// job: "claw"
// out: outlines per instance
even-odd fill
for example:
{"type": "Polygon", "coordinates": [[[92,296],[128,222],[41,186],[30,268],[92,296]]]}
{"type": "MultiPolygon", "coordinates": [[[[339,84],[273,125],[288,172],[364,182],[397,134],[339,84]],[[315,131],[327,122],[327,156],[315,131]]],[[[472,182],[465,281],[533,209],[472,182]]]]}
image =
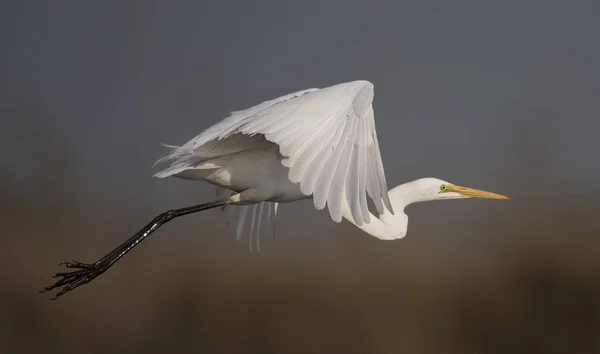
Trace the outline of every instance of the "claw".
{"type": "Polygon", "coordinates": [[[65,265],[68,268],[80,268],[84,269],[88,268],[92,268],[95,266],[92,264],[88,264],[73,260],[74,261],[65,261],[60,263],[59,266],[65,265]]]}
{"type": "Polygon", "coordinates": [[[97,264],[87,264],[76,261],[66,261],[60,263],[59,266],[66,265],[67,268],[79,268],[78,270],[67,272],[59,272],[52,276],[54,278],[61,278],[51,285],[46,287],[38,292],[44,293],[58,287],[65,286],[50,300],[55,300],[66,293],[78,287],[91,281],[106,270],[97,264]]]}

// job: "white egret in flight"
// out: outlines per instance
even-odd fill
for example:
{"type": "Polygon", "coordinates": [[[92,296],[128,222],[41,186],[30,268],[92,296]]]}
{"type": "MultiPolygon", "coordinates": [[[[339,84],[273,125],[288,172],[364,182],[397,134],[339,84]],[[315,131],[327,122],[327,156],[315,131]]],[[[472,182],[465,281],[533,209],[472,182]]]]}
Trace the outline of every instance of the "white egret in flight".
{"type": "Polygon", "coordinates": [[[232,112],[230,116],[212,126],[181,146],[170,146],[171,152],[156,163],[170,162],[169,166],[154,175],[159,178],[174,176],[184,179],[205,181],[232,192],[229,197],[202,204],[164,212],[115,249],[91,265],[75,261],[60,263],[77,270],[55,274],[61,279],[41,292],[63,286],[55,298],[92,280],[104,272],[149,235],[165,223],[177,217],[213,208],[231,206],[253,207],[252,228],[265,214],[269,220],[276,213],[278,203],[288,203],[312,197],[316,209],[321,210],[326,206],[332,219],[338,223],[344,218],[370,235],[383,240],[399,239],[406,235],[408,218],[403,209],[411,203],[436,200],[477,197],[481,198],[508,199],[502,195],[463,187],[434,178],[425,178],[400,185],[388,191],[376,133],[373,108],[374,85],[367,81],[353,81],[319,89],[307,89],[280,97],[241,111],[232,112]],[[371,199],[378,215],[374,215],[369,211],[367,198],[371,199]],[[257,207],[260,217],[255,221],[257,207]]]}

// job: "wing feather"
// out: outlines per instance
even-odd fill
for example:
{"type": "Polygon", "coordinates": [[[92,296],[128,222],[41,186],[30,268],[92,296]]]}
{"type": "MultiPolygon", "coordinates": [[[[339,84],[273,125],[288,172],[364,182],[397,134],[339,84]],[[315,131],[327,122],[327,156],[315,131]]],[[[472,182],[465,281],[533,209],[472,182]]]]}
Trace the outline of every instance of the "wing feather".
{"type": "MultiPolygon", "coordinates": [[[[282,161],[284,165],[290,167],[290,181],[297,183],[301,182],[301,188],[306,189],[308,194],[312,193],[323,168],[330,158],[333,148],[330,147],[332,143],[337,144],[343,135],[343,129],[336,129],[338,126],[333,125],[327,133],[320,137],[318,144],[311,145],[310,149],[306,149],[300,156],[293,161],[282,161]],[[302,161],[299,159],[306,155],[308,158],[302,161]]],[[[348,122],[343,121],[344,125],[348,122]]]]}
{"type": "MultiPolygon", "coordinates": [[[[368,123],[363,121],[363,129],[362,134],[363,144],[361,146],[358,163],[359,179],[360,210],[361,210],[363,214],[363,218],[366,222],[370,222],[370,215],[367,202],[366,193],[362,192],[366,190],[367,182],[368,170],[365,168],[368,154],[368,149],[367,145],[368,139],[368,128],[367,130],[368,123]]],[[[359,213],[353,212],[353,218],[359,213]]],[[[355,205],[351,205],[355,209],[359,208],[355,205]]]]}
{"type": "Polygon", "coordinates": [[[351,130],[352,122],[351,118],[345,121],[343,132],[339,143],[334,146],[330,146],[333,150],[327,161],[327,168],[322,170],[318,180],[316,188],[313,193],[313,198],[315,206],[319,210],[324,208],[327,202],[331,202],[329,207],[331,216],[336,222],[341,222],[341,217],[338,218],[333,209],[336,205],[332,199],[328,199],[330,189],[336,169],[342,156],[343,148],[347,142],[348,138],[348,132],[351,130]]]}
{"type": "MultiPolygon", "coordinates": [[[[318,147],[318,153],[314,160],[314,163],[309,165],[306,170],[305,175],[302,175],[300,180],[302,192],[306,194],[313,194],[315,206],[319,209],[316,195],[315,191],[320,185],[325,166],[330,163],[331,157],[335,151],[333,146],[337,145],[343,134],[343,129],[338,129],[336,132],[334,129],[333,136],[334,136],[332,140],[324,139],[325,144],[318,147]]],[[[344,121],[344,127],[344,128],[348,121],[344,121]]],[[[329,173],[333,173],[330,169],[329,173]]],[[[295,164],[291,167],[294,168],[295,164]]],[[[325,206],[319,208],[321,209],[325,206]]]]}
{"type": "MultiPolygon", "coordinates": [[[[333,220],[339,222],[342,218],[342,200],[344,197],[344,189],[347,183],[348,168],[352,157],[352,153],[355,149],[355,141],[357,126],[360,120],[356,118],[351,121],[351,127],[347,134],[347,139],[345,143],[341,148],[342,151],[340,159],[335,169],[335,173],[333,177],[332,182],[329,188],[327,199],[331,215],[333,220]]],[[[356,174],[355,170],[352,174],[356,174]]],[[[357,202],[355,205],[359,205],[357,202]]]]}
{"type": "Polygon", "coordinates": [[[182,146],[174,150],[159,162],[195,154],[207,143],[223,139],[239,133],[251,136],[259,134],[280,147],[280,152],[284,157],[281,163],[290,169],[289,177],[292,182],[300,183],[302,193],[313,196],[315,207],[322,210],[327,204],[332,219],[339,222],[341,218],[341,207],[345,198],[357,226],[369,221],[367,195],[371,198],[379,213],[383,213],[384,207],[393,212],[388,196],[385,176],[376,134],[373,107],[374,88],[371,82],[360,80],[340,84],[320,89],[314,88],[300,91],[264,102],[248,109],[234,112],[228,117],[209,128],[182,146]]]}

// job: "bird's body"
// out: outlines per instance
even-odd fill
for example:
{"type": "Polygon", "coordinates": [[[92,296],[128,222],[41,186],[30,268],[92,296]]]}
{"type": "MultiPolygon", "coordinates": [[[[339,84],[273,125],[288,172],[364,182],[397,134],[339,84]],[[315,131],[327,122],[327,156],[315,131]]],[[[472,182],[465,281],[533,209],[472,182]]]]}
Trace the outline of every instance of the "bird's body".
{"type": "Polygon", "coordinates": [[[388,192],[385,175],[379,148],[372,105],[374,90],[373,84],[363,79],[319,89],[313,88],[286,95],[237,112],[208,128],[181,146],[169,146],[172,150],[168,155],[158,160],[158,164],[170,162],[169,166],[154,175],[159,178],[175,177],[192,180],[204,181],[231,192],[230,196],[216,201],[169,211],[161,214],[120,246],[94,263],[66,262],[67,267],[80,269],[70,273],[56,273],[62,278],[44,291],[63,286],[57,297],[97,277],[163,224],[177,217],[213,208],[234,206],[241,209],[237,231],[239,235],[249,209],[253,207],[250,225],[251,231],[260,229],[262,215],[266,216],[266,225],[276,215],[278,204],[312,198],[315,208],[321,210],[327,206],[331,219],[338,223],[344,218],[368,234],[383,240],[392,240],[404,237],[407,231],[408,219],[405,209],[409,204],[426,201],[475,197],[498,199],[508,199],[500,195],[459,186],[434,178],[423,178],[394,187],[388,192]],[[368,198],[374,206],[373,214],[368,208],[368,198]]]}
{"type": "Polygon", "coordinates": [[[270,142],[260,135],[255,135],[254,137],[238,136],[232,138],[248,144],[245,150],[221,156],[212,157],[189,169],[185,169],[172,175],[184,179],[206,181],[218,187],[227,189],[239,193],[246,192],[243,199],[238,200],[235,204],[242,204],[266,201],[280,203],[291,202],[311,197],[302,193],[298,184],[290,181],[287,176],[289,169],[282,165],[281,161],[284,157],[279,153],[277,145],[270,142]]]}
{"type": "Polygon", "coordinates": [[[203,180],[240,193],[232,197],[231,204],[250,204],[264,202],[289,202],[312,197],[316,208],[320,210],[327,205],[332,219],[337,222],[341,222],[343,202],[347,203],[357,225],[370,220],[367,203],[367,196],[371,198],[378,212],[383,212],[384,205],[393,212],[387,193],[386,180],[376,135],[372,103],[374,92],[372,82],[359,80],[319,89],[303,90],[268,101],[242,111],[233,112],[229,117],[215,124],[181,146],[172,146],[172,151],[156,163],[171,162],[170,166],[154,175],[160,178],[173,176],[203,180]],[[212,168],[213,172],[199,171],[212,168]]]}
{"type": "MultiPolygon", "coordinates": [[[[344,218],[369,234],[380,239],[391,240],[405,237],[409,218],[403,209],[411,203],[451,197],[450,194],[439,195],[439,185],[451,185],[438,179],[426,178],[400,185],[387,192],[385,177],[378,148],[372,107],[373,85],[367,81],[355,81],[336,85],[323,89],[308,89],[267,101],[243,111],[234,112],[231,116],[211,127],[181,146],[171,146],[172,152],[157,162],[162,163],[171,160],[171,165],[154,176],[161,178],[173,176],[186,179],[205,181],[233,192],[231,205],[243,205],[237,224],[244,224],[249,204],[254,209],[249,223],[258,238],[262,207],[267,204],[268,210],[277,208],[275,203],[286,203],[314,197],[313,192],[319,193],[320,201],[327,200],[332,219],[337,222],[344,218]],[[378,215],[374,215],[367,209],[366,194],[376,202],[378,215]],[[312,147],[307,141],[318,141],[319,131],[322,146],[312,147]],[[368,193],[367,185],[380,187],[368,193]],[[298,169],[297,161],[306,163],[298,169]],[[359,149],[362,143],[370,149],[359,149]],[[354,129],[348,129],[348,124],[353,124],[354,129]],[[362,159],[356,151],[363,152],[362,159]],[[257,209],[260,215],[256,220],[257,209]]],[[[325,206],[324,202],[314,201],[318,210],[325,206]]],[[[242,229],[238,227],[238,239],[242,229]]]]}

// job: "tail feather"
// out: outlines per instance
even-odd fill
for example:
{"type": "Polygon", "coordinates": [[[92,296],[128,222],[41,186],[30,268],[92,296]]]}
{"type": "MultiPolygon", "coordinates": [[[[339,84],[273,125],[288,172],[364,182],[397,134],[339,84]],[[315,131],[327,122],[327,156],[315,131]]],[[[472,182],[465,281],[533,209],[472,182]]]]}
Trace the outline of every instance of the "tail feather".
{"type": "Polygon", "coordinates": [[[221,166],[215,164],[210,162],[197,159],[192,157],[180,160],[172,164],[168,167],[152,175],[157,178],[165,178],[171,176],[176,175],[187,170],[206,170],[220,168],[221,166]]]}
{"type": "Polygon", "coordinates": [[[184,162],[197,161],[206,161],[215,158],[233,154],[252,148],[255,148],[261,144],[271,145],[262,135],[255,135],[235,134],[222,139],[213,139],[205,142],[199,145],[187,143],[182,146],[178,146],[166,144],[160,144],[171,149],[166,155],[160,158],[154,163],[153,167],[170,161],[174,164],[179,164],[184,162]]]}
{"type": "Polygon", "coordinates": [[[178,160],[180,157],[188,155],[193,156],[193,150],[188,149],[181,146],[178,146],[161,143],[161,145],[172,150],[168,154],[158,159],[153,165],[153,168],[160,164],[164,163],[170,160],[178,160]]]}

